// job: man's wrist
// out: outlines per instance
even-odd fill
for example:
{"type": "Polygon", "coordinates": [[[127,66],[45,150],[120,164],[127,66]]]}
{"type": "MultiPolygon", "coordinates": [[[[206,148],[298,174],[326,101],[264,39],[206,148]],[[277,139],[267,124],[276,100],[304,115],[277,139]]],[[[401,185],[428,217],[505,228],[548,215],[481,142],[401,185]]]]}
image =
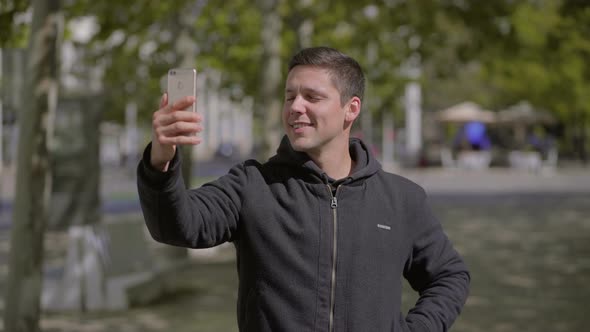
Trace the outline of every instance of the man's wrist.
{"type": "Polygon", "coordinates": [[[150,160],[150,164],[153,169],[162,172],[167,172],[169,168],[170,162],[171,161],[164,162],[160,162],[152,160],[150,160]]]}
{"type": "Polygon", "coordinates": [[[166,153],[163,152],[163,147],[156,144],[152,140],[150,151],[150,164],[152,168],[161,172],[166,172],[169,168],[171,160],[174,156],[176,150],[173,148],[171,158],[167,159],[166,157],[166,153]]]}

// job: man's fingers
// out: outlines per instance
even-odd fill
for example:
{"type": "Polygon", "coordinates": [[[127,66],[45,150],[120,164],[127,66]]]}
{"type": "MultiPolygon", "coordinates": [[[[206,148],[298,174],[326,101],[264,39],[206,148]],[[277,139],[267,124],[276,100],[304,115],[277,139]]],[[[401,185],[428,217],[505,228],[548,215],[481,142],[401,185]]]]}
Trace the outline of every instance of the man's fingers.
{"type": "Polygon", "coordinates": [[[202,120],[202,116],[198,113],[182,111],[175,112],[158,112],[154,113],[153,118],[153,125],[154,129],[167,126],[179,122],[196,123],[200,123],[202,120]]]}
{"type": "Polygon", "coordinates": [[[164,136],[159,137],[158,141],[159,139],[160,144],[165,145],[196,145],[202,142],[202,138],[194,135],[180,135],[178,136],[174,136],[170,137],[164,136]]]}
{"type": "Polygon", "coordinates": [[[187,135],[193,135],[202,131],[202,127],[199,123],[185,122],[175,122],[166,126],[162,126],[156,129],[156,134],[162,138],[165,137],[171,137],[187,135]]]}
{"type": "Polygon", "coordinates": [[[187,96],[171,104],[169,108],[170,111],[181,111],[185,110],[194,104],[196,99],[192,96],[187,96]]]}
{"type": "Polygon", "coordinates": [[[161,98],[160,103],[160,109],[161,109],[167,106],[168,102],[168,94],[166,93],[164,93],[161,98]]]}
{"type": "Polygon", "coordinates": [[[160,145],[167,146],[186,145],[184,144],[194,145],[198,144],[202,141],[196,134],[202,131],[201,121],[203,116],[195,112],[181,111],[193,105],[196,98],[189,96],[183,98],[174,103],[169,103],[168,96],[165,92],[162,97],[160,103],[160,109],[153,114],[152,122],[153,136],[154,140],[160,145]]]}

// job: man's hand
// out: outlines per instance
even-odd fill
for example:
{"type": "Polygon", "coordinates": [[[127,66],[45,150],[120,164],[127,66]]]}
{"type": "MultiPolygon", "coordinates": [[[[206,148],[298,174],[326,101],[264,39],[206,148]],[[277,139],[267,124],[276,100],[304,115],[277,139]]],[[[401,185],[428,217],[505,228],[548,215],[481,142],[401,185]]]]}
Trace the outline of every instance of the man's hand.
{"type": "Polygon", "coordinates": [[[160,108],[153,114],[152,123],[152,141],[151,158],[150,163],[154,168],[163,172],[168,170],[169,163],[175,155],[177,145],[196,145],[201,142],[201,138],[195,135],[203,130],[201,124],[202,119],[201,115],[194,112],[182,111],[196,102],[194,97],[186,97],[178,101],[171,105],[168,105],[168,96],[166,93],[161,97],[160,108]]]}

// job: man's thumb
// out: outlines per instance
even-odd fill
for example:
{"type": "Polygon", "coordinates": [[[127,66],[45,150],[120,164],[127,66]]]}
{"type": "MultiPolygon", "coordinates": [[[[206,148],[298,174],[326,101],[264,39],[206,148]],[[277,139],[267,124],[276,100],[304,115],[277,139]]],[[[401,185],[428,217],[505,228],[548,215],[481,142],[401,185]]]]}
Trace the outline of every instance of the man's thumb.
{"type": "Polygon", "coordinates": [[[166,106],[167,106],[168,102],[168,97],[167,93],[164,93],[161,98],[160,103],[160,108],[162,108],[166,106]]]}

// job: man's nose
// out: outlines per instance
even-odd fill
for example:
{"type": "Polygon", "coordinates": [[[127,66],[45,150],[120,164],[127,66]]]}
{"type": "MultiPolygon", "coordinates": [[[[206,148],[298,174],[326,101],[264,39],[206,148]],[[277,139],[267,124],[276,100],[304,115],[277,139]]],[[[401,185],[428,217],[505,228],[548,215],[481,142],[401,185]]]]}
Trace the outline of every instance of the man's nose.
{"type": "Polygon", "coordinates": [[[303,97],[301,96],[296,96],[292,102],[291,104],[290,111],[293,113],[304,113],[305,111],[305,101],[303,97]]]}

